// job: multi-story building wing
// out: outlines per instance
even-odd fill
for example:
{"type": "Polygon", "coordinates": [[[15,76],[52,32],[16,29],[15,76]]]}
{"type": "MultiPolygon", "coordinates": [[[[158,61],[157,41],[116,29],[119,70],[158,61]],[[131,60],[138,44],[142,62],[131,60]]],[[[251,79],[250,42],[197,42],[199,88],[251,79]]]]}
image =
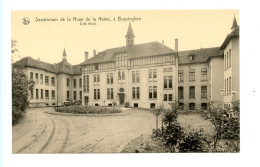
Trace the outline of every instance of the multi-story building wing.
{"type": "Polygon", "coordinates": [[[79,85],[76,85],[76,87],[73,87],[73,81],[75,78],[77,82],[81,82],[81,77],[80,66],[76,65],[72,66],[71,64],[67,62],[67,56],[64,48],[63,57],[61,62],[57,64],[52,64],[48,63],[38,60],[36,60],[30,57],[26,57],[18,61],[14,65],[15,67],[22,68],[23,72],[29,77],[27,78],[35,81],[35,85],[32,91],[30,91],[29,101],[30,103],[30,107],[50,106],[54,106],[62,103],[68,99],[72,99],[75,91],[76,93],[77,97],[73,100],[81,100],[79,94],[80,96],[81,89],[79,85]]]}
{"type": "Polygon", "coordinates": [[[141,44],[134,44],[134,39],[135,37],[130,22],[126,36],[126,46],[104,50],[96,55],[94,51],[94,56],[81,64],[83,67],[83,87],[84,103],[92,105],[112,105],[113,101],[120,105],[124,105],[127,101],[131,106],[148,108],[153,107],[159,104],[163,104],[167,106],[169,102],[177,98],[175,89],[177,82],[176,73],[176,55],[174,50],[159,42],[153,42],[141,44]]]}
{"type": "Polygon", "coordinates": [[[230,107],[234,101],[238,100],[240,99],[239,94],[239,66],[239,27],[237,23],[235,16],[233,22],[231,29],[232,30],[230,34],[229,33],[221,46],[221,50],[225,51],[224,52],[224,67],[223,65],[224,73],[224,79],[223,83],[224,87],[222,92],[224,100],[224,104],[226,107],[230,107]]]}

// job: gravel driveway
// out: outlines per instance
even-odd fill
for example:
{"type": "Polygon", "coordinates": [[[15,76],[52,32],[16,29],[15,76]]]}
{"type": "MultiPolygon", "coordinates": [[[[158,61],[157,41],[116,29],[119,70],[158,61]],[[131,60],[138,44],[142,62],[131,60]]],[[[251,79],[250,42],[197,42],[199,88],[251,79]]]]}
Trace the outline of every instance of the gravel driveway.
{"type": "Polygon", "coordinates": [[[141,135],[153,134],[151,130],[155,128],[155,116],[148,111],[137,109],[124,109],[123,113],[127,112],[130,114],[122,114],[122,116],[89,117],[87,116],[72,116],[56,115],[45,113],[46,112],[54,112],[54,108],[30,108],[25,116],[20,123],[12,127],[13,149],[13,153],[115,153],[120,152],[129,141],[141,135]]]}

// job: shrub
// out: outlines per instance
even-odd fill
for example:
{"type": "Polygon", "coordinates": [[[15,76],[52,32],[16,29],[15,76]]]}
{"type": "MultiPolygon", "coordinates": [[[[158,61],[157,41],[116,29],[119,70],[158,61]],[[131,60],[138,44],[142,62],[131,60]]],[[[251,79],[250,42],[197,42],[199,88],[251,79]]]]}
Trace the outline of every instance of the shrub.
{"type": "Polygon", "coordinates": [[[126,108],[130,107],[130,103],[129,102],[125,102],[125,106],[126,108]]]}
{"type": "Polygon", "coordinates": [[[118,108],[112,108],[97,106],[86,106],[75,105],[71,106],[67,106],[59,107],[55,108],[55,111],[58,112],[70,113],[77,114],[105,114],[118,113],[122,112],[122,110],[118,108]]]}
{"type": "Polygon", "coordinates": [[[118,104],[116,102],[112,102],[112,104],[114,107],[118,104]]]}
{"type": "Polygon", "coordinates": [[[180,153],[181,152],[207,152],[211,149],[210,148],[212,142],[212,138],[211,136],[204,133],[203,134],[203,129],[199,129],[201,130],[193,130],[183,134],[183,135],[178,147],[180,153]]]}
{"type": "Polygon", "coordinates": [[[28,107],[29,103],[28,96],[29,98],[29,90],[33,90],[32,89],[34,85],[34,81],[28,79],[21,69],[20,69],[13,67],[12,70],[12,124],[14,124],[18,122],[21,117],[26,113],[26,108],[28,107]]]}
{"type": "Polygon", "coordinates": [[[171,152],[175,152],[176,150],[175,146],[176,146],[179,141],[180,140],[183,133],[183,131],[182,127],[181,127],[179,122],[175,121],[173,122],[169,125],[166,128],[164,134],[163,132],[163,137],[166,141],[165,145],[169,147],[171,152]]]}

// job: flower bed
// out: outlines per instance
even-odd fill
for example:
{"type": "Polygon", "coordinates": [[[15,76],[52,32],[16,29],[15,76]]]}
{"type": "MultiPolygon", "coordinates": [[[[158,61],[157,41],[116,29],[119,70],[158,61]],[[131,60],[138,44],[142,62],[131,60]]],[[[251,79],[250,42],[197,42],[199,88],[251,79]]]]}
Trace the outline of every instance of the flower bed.
{"type": "Polygon", "coordinates": [[[118,108],[110,107],[91,106],[84,106],[75,105],[71,106],[67,106],[59,107],[55,108],[55,111],[58,112],[66,113],[81,114],[104,114],[121,113],[122,111],[122,110],[118,108]]]}

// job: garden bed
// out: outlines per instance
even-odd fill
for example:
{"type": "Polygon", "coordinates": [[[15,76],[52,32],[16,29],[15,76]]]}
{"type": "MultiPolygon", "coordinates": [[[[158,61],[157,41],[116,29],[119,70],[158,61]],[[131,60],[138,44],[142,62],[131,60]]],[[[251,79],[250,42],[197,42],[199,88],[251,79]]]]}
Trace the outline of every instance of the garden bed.
{"type": "Polygon", "coordinates": [[[88,106],[72,105],[74,106],[70,106],[56,107],[55,110],[56,112],[63,113],[74,114],[78,115],[85,114],[111,114],[120,113],[123,111],[119,108],[114,107],[110,107],[92,106],[88,106]]]}

